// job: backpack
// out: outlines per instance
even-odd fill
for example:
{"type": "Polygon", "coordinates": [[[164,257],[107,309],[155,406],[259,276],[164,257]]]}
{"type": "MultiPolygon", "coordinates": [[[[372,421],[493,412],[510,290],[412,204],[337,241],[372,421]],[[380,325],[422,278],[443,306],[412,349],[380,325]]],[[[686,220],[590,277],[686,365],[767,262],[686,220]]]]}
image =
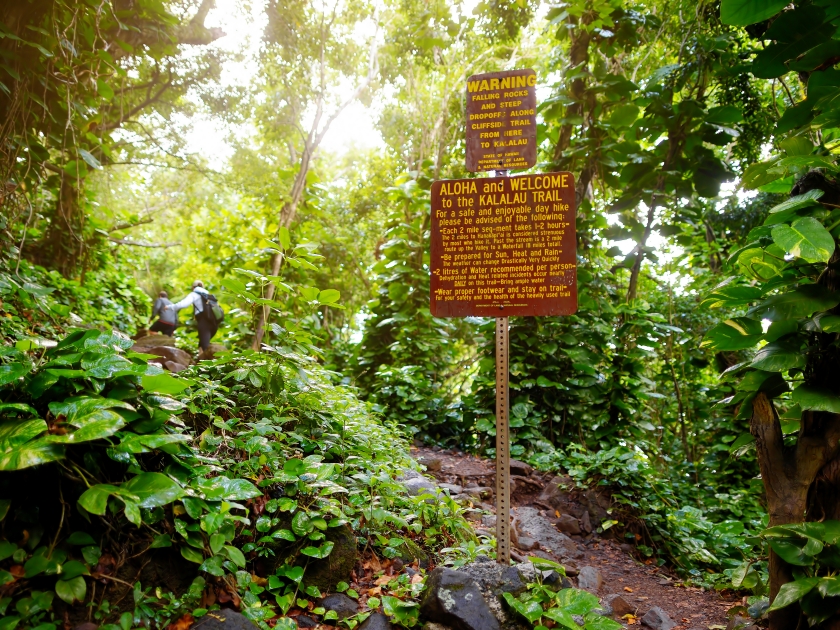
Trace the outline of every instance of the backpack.
{"type": "Polygon", "coordinates": [[[216,298],[213,294],[205,293],[199,293],[202,299],[203,310],[202,314],[212,322],[218,326],[224,319],[224,311],[220,306],[216,298]]]}

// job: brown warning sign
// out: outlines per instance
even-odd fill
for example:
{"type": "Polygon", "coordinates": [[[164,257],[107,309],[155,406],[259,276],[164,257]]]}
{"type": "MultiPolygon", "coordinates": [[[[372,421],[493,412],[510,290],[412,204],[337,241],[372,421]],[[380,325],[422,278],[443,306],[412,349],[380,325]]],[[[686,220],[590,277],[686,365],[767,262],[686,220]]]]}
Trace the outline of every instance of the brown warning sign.
{"type": "Polygon", "coordinates": [[[575,205],[573,174],[566,172],[522,176],[438,181],[432,185],[431,220],[431,313],[438,317],[483,316],[489,317],[567,315],[577,311],[575,205]]]}
{"type": "Polygon", "coordinates": [[[531,69],[516,70],[474,75],[467,80],[466,103],[466,168],[470,172],[529,168],[536,163],[537,148],[536,143],[536,73],[531,69]]]}

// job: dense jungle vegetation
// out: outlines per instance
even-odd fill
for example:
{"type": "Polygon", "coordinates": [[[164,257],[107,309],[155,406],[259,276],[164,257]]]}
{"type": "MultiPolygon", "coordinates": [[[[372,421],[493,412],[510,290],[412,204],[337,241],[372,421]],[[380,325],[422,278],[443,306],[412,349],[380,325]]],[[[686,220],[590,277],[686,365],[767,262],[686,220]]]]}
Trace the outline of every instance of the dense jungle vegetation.
{"type": "MultiPolygon", "coordinates": [[[[511,450],[517,459],[610,493],[614,507],[597,531],[634,545],[637,557],[668,565],[698,586],[742,591],[759,622],[777,630],[837,626],[840,612],[840,346],[840,4],[835,0],[378,0],[372,1],[20,0],[0,5],[0,630],[70,628],[89,620],[108,630],[166,626],[231,602],[262,627],[295,628],[294,610],[330,617],[312,603],[329,589],[343,589],[404,627],[415,626],[422,581],[395,578],[367,599],[330,575],[324,560],[353,564],[358,551],[456,566],[493,549],[492,539],[476,537],[456,502],[408,496],[400,484],[412,440],[489,456],[494,455],[494,321],[479,318],[437,319],[429,311],[430,186],[435,179],[475,177],[464,169],[465,77],[495,70],[534,68],[538,78],[538,164],[531,172],[571,171],[576,179],[579,312],[563,317],[511,319],[511,450]],[[228,349],[175,375],[161,369],[130,338],[146,327],[159,290],[179,300],[199,278],[227,312],[215,340],[228,349]],[[167,570],[174,556],[191,570],[167,570]]],[[[176,344],[191,354],[198,350],[194,321],[185,316],[176,344]]]]}

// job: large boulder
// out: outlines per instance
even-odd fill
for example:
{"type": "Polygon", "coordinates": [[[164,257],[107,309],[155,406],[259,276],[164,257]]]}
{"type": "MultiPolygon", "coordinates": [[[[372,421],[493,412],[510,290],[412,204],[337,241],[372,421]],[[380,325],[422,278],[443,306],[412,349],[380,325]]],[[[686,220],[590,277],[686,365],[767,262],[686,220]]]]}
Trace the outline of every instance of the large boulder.
{"type": "Polygon", "coordinates": [[[581,533],[581,528],[578,519],[569,514],[561,514],[559,518],[555,522],[556,527],[562,532],[572,535],[577,535],[581,533]]]}
{"type": "Polygon", "coordinates": [[[456,630],[500,630],[500,625],[484,598],[477,582],[466,573],[442,567],[438,567],[429,574],[426,581],[426,587],[420,609],[421,615],[428,620],[445,624],[456,630]]]}
{"type": "Polygon", "coordinates": [[[149,349],[154,347],[171,346],[173,342],[172,338],[166,335],[156,334],[158,335],[149,335],[136,339],[131,349],[132,351],[144,353],[149,353],[149,349]]]}
{"type": "Polygon", "coordinates": [[[149,354],[154,354],[163,358],[164,362],[169,361],[183,365],[188,367],[192,362],[192,358],[189,353],[179,348],[171,346],[156,346],[145,349],[145,352],[149,354]]]}
{"type": "Polygon", "coordinates": [[[240,613],[227,609],[222,609],[208,612],[196,621],[191,628],[194,630],[259,630],[257,625],[240,613]]]}
{"type": "Polygon", "coordinates": [[[517,596],[527,589],[527,580],[534,581],[534,569],[532,563],[523,563],[518,565],[506,567],[484,556],[479,556],[475,561],[461,567],[459,571],[466,573],[476,581],[483,596],[491,611],[498,621],[502,630],[527,630],[528,626],[514,615],[508,612],[507,606],[503,599],[503,593],[507,592],[517,596]]]}
{"type": "Polygon", "coordinates": [[[547,484],[538,499],[538,501],[547,505],[556,510],[563,508],[566,504],[570,502],[570,495],[568,488],[572,487],[573,483],[570,478],[564,477],[556,476],[547,484]]]}
{"type": "Polygon", "coordinates": [[[528,464],[519,460],[511,459],[510,462],[510,471],[512,475],[528,476],[533,472],[533,468],[528,464]]]}
{"type": "Polygon", "coordinates": [[[541,515],[538,509],[531,507],[522,507],[517,510],[515,520],[515,527],[519,536],[524,536],[537,540],[543,548],[562,561],[581,557],[582,553],[576,544],[567,536],[559,532],[554,525],[553,521],[546,517],[541,515]]]}

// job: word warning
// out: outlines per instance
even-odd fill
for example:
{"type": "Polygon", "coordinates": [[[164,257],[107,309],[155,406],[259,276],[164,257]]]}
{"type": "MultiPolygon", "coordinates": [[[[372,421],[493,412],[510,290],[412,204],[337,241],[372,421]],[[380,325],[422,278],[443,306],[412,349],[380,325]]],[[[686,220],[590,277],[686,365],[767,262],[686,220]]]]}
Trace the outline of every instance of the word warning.
{"type": "Polygon", "coordinates": [[[467,80],[466,103],[466,168],[470,172],[529,168],[536,163],[536,73],[531,69],[516,70],[474,75],[467,80]]]}
{"type": "Polygon", "coordinates": [[[432,185],[431,218],[431,313],[438,317],[486,316],[490,317],[568,315],[577,311],[575,206],[573,174],[566,172],[522,176],[437,181],[432,185]]]}

